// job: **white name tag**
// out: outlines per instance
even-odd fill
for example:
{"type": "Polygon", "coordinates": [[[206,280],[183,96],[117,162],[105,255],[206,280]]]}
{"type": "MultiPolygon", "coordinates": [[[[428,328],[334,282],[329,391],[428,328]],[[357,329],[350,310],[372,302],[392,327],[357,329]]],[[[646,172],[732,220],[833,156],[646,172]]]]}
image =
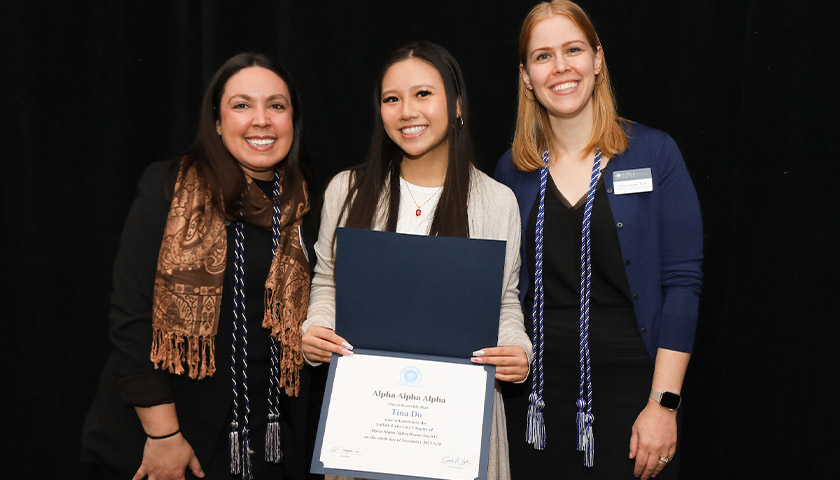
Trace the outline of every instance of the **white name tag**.
{"type": "Polygon", "coordinates": [[[617,171],[613,172],[613,187],[615,195],[649,192],[653,190],[653,184],[651,168],[641,168],[639,169],[617,171]]]}

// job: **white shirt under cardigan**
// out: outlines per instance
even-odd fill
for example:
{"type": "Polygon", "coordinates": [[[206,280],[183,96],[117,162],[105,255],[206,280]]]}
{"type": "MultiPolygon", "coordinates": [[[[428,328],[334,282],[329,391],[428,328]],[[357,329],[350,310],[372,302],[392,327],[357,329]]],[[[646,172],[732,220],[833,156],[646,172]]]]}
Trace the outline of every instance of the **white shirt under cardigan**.
{"type": "MultiPolygon", "coordinates": [[[[518,205],[512,191],[477,169],[472,168],[468,204],[469,232],[470,238],[500,240],[507,242],[498,336],[498,346],[521,346],[526,353],[529,361],[533,358],[531,340],[525,332],[518,290],[520,259],[521,224],[518,205]]],[[[339,224],[338,219],[349,189],[350,171],[344,171],[335,176],[326,189],[318,238],[315,247],[317,258],[313,279],[307,318],[302,327],[304,333],[313,325],[335,329],[334,234],[339,224]]],[[[510,478],[506,426],[502,399],[497,382],[494,396],[493,419],[491,434],[488,480],[504,480],[510,478]]],[[[432,199],[421,208],[422,213],[419,218],[415,216],[416,205],[406,191],[403,183],[397,233],[426,233],[438,199],[432,199]]],[[[431,189],[409,185],[416,200],[422,204],[431,195],[438,195],[431,189]]],[[[384,228],[385,204],[384,197],[379,206],[375,226],[380,230],[384,228]]]]}

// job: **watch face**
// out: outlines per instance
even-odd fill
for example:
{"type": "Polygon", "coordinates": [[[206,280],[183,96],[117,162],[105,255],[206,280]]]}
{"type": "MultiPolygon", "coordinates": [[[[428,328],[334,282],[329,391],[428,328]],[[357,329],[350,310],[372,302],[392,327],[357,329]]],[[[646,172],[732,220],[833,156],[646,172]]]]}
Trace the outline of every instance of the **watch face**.
{"type": "Polygon", "coordinates": [[[661,406],[672,410],[676,410],[680,405],[681,399],[680,395],[670,392],[664,391],[666,392],[662,392],[660,403],[661,406]]]}

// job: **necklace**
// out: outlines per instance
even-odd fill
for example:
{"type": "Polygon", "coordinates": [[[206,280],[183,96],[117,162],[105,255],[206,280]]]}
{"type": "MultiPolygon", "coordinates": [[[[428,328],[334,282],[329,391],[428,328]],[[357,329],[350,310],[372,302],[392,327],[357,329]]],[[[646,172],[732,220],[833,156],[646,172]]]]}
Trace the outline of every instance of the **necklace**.
{"type": "Polygon", "coordinates": [[[415,198],[412,193],[408,183],[405,179],[401,177],[412,200],[416,206],[415,216],[420,217],[422,213],[421,208],[431,200],[442,190],[442,185],[438,187],[434,194],[433,194],[425,201],[421,204],[418,204],[415,198]]]}

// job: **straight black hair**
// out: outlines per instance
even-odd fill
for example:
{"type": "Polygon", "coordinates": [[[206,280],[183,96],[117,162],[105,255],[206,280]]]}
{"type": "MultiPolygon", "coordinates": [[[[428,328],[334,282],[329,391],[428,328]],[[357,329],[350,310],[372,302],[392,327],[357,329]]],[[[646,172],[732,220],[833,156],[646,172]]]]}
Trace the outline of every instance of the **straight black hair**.
{"type": "Polygon", "coordinates": [[[341,216],[346,216],[345,227],[371,229],[374,225],[380,198],[384,189],[388,196],[385,226],[386,231],[396,231],[400,197],[400,167],[404,152],[389,138],[384,129],[380,108],[381,104],[382,81],[389,68],[395,64],[408,59],[423,60],[437,69],[443,81],[447,105],[448,127],[448,165],[441,195],[430,226],[430,235],[458,237],[469,237],[469,229],[467,208],[471,170],[474,156],[469,130],[468,112],[469,106],[461,70],[456,60],[446,49],[438,45],[425,41],[406,44],[387,57],[374,87],[373,101],[374,123],[369,149],[364,163],[351,169],[349,193],[342,208],[341,216]]]}

